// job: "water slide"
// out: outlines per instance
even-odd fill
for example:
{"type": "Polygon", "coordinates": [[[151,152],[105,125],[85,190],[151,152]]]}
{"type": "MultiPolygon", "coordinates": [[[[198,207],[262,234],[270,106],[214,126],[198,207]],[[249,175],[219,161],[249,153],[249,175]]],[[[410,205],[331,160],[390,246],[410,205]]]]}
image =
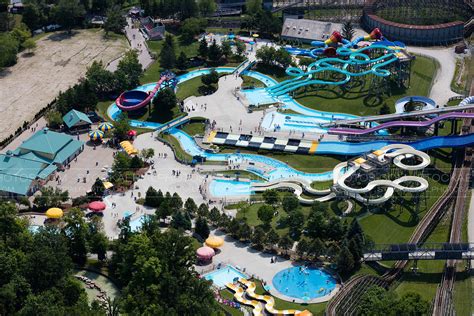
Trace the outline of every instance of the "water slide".
{"type": "MultiPolygon", "coordinates": [[[[333,182],[336,187],[345,191],[347,195],[359,201],[369,205],[376,205],[387,201],[393,196],[395,189],[405,192],[417,193],[425,191],[428,187],[428,182],[423,178],[416,176],[403,176],[394,180],[378,180],[370,181],[365,187],[359,188],[350,187],[345,182],[349,178],[361,168],[363,168],[367,160],[359,158],[349,162],[342,162],[335,167],[333,173],[333,182]],[[375,198],[365,197],[361,194],[368,194],[377,187],[386,187],[385,193],[380,197],[375,198]],[[417,186],[403,186],[404,182],[413,183],[417,183],[417,186]]],[[[416,150],[410,146],[397,144],[386,146],[372,153],[372,156],[377,158],[381,162],[385,162],[387,158],[392,159],[393,164],[403,170],[409,171],[422,170],[430,164],[430,157],[425,153],[416,150]],[[408,165],[404,163],[404,159],[413,157],[414,155],[421,159],[421,163],[414,165],[408,165]]]]}
{"type": "Polygon", "coordinates": [[[383,123],[379,125],[369,128],[330,128],[328,131],[329,134],[344,135],[360,135],[372,133],[381,130],[393,127],[409,126],[414,127],[426,127],[436,123],[443,120],[454,119],[469,118],[474,119],[474,113],[466,113],[453,112],[440,115],[435,118],[423,121],[394,121],[383,123]]]}
{"type": "Polygon", "coordinates": [[[154,97],[156,93],[160,90],[161,86],[165,81],[169,80],[168,76],[162,76],[155,86],[150,92],[146,93],[142,91],[137,90],[133,90],[124,92],[117,98],[115,103],[120,110],[125,111],[132,111],[140,109],[147,105],[154,97]]]}
{"type": "Polygon", "coordinates": [[[234,296],[236,300],[240,303],[253,307],[252,315],[264,315],[261,305],[258,301],[264,302],[265,309],[269,314],[276,315],[302,315],[309,316],[313,315],[307,310],[303,311],[292,309],[283,310],[279,310],[275,308],[275,301],[273,297],[269,295],[260,295],[255,293],[256,286],[255,283],[242,278],[237,281],[246,287],[245,290],[237,284],[231,283],[226,284],[227,288],[228,288],[235,292],[234,296]],[[244,298],[245,293],[250,297],[256,300],[249,300],[244,298]]]}

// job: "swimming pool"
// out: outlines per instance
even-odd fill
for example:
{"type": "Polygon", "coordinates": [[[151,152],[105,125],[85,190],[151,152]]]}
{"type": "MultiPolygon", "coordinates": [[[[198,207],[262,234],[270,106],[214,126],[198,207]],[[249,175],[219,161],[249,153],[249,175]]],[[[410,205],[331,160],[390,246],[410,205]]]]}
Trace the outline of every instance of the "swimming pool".
{"type": "Polygon", "coordinates": [[[132,232],[135,232],[141,229],[142,226],[147,217],[147,215],[142,215],[137,218],[130,221],[130,227],[132,232]]]}
{"type": "Polygon", "coordinates": [[[284,295],[294,298],[305,300],[309,300],[327,295],[336,287],[337,281],[329,274],[318,268],[298,267],[292,267],[279,272],[274,276],[272,281],[274,288],[284,295]]]}
{"type": "Polygon", "coordinates": [[[205,280],[211,280],[215,286],[219,287],[220,288],[224,287],[228,283],[232,283],[236,278],[240,278],[247,279],[248,277],[244,274],[232,266],[228,265],[219,269],[204,275],[205,280]]]}
{"type": "Polygon", "coordinates": [[[240,181],[228,179],[213,179],[209,186],[210,192],[213,196],[218,197],[234,196],[238,196],[242,195],[247,196],[253,194],[251,187],[251,182],[247,181],[240,181]]]}

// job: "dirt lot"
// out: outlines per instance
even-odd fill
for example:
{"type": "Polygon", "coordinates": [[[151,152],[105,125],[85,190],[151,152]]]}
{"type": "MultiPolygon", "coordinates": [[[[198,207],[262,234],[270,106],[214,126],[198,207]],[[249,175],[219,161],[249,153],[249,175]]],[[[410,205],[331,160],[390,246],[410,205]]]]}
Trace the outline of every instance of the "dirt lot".
{"type": "Polygon", "coordinates": [[[26,121],[31,120],[36,113],[54,99],[58,94],[77,82],[85,73],[88,66],[95,60],[102,60],[104,64],[121,55],[126,49],[128,45],[125,38],[116,39],[104,39],[102,31],[96,30],[82,30],[73,34],[72,36],[68,36],[63,33],[53,33],[37,41],[37,47],[33,56],[20,56],[16,65],[0,72],[0,140],[13,132],[26,121]]]}

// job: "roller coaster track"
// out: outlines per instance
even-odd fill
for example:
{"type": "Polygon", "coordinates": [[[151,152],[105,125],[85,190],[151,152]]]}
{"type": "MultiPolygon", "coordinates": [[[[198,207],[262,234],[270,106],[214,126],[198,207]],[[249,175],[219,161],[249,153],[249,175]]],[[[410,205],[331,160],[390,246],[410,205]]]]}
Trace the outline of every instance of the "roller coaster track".
{"type": "MultiPolygon", "coordinates": [[[[447,189],[443,194],[430,209],[417,226],[408,243],[420,243],[426,240],[429,234],[434,228],[446,211],[448,205],[455,200],[462,204],[462,208],[453,219],[453,228],[451,235],[450,241],[460,240],[461,225],[463,217],[465,195],[464,182],[468,182],[468,175],[470,171],[471,159],[470,150],[467,156],[469,161],[466,164],[466,157],[464,148],[456,153],[456,158],[450,182],[447,189]]],[[[387,287],[398,278],[408,262],[406,259],[402,261],[397,261],[392,269],[380,277],[376,277],[367,275],[354,277],[347,282],[344,287],[329,303],[326,310],[326,315],[354,315],[356,312],[356,306],[359,299],[363,294],[365,289],[378,284],[387,287]]],[[[441,298],[435,300],[435,310],[437,303],[439,307],[437,311],[442,311],[447,302],[447,298],[453,286],[454,280],[455,269],[448,269],[448,265],[441,286],[437,293],[441,298]]],[[[472,131],[471,123],[471,119],[464,119],[463,130],[467,130],[472,131]]],[[[455,260],[449,260],[448,264],[455,265],[455,260]]]]}
{"type": "MultiPolygon", "coordinates": [[[[470,171],[472,163],[472,151],[468,149],[464,159],[458,183],[458,190],[457,195],[453,209],[453,217],[451,227],[449,243],[457,243],[461,242],[462,223],[465,213],[465,203],[470,181],[470,171]]],[[[456,260],[447,260],[441,282],[437,290],[433,306],[432,315],[454,315],[452,295],[454,287],[456,268],[456,260]]],[[[470,120],[466,119],[464,121],[464,126],[469,126],[468,131],[472,133],[474,130],[470,120]]]]}

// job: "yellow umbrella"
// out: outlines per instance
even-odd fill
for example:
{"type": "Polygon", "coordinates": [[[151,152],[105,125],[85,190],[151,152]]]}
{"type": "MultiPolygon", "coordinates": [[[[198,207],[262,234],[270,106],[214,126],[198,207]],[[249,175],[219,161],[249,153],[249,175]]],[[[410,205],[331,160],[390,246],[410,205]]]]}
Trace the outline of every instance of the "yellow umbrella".
{"type": "Polygon", "coordinates": [[[259,34],[255,33],[251,36],[253,36],[255,38],[259,37],[259,34]]]}
{"type": "Polygon", "coordinates": [[[224,242],[225,241],[221,238],[216,236],[210,236],[205,240],[205,244],[210,247],[213,248],[218,248],[222,246],[224,242]]]}
{"type": "Polygon", "coordinates": [[[48,218],[57,219],[61,218],[63,215],[63,211],[59,208],[51,208],[46,211],[46,215],[48,218]]]}

